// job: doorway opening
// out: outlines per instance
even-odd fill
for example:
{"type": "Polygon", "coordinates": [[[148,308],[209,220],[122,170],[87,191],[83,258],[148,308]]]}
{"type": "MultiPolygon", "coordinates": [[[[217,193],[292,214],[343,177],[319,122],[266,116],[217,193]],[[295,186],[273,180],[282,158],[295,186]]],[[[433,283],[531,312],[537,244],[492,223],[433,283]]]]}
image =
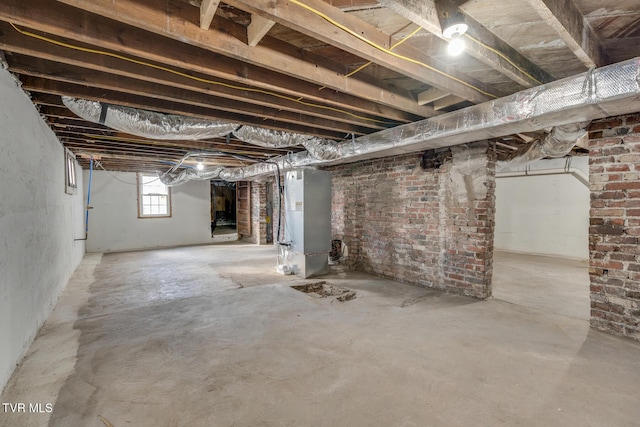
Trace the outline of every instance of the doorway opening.
{"type": "Polygon", "coordinates": [[[588,157],[574,157],[570,159],[546,159],[533,162],[525,167],[511,167],[496,174],[496,206],[492,287],[494,298],[546,312],[574,318],[589,319],[590,312],[588,262],[588,238],[590,195],[588,184],[588,157]]]}
{"type": "Polygon", "coordinates": [[[230,234],[237,233],[236,195],[236,183],[217,180],[211,181],[211,230],[212,236],[230,234]]]}

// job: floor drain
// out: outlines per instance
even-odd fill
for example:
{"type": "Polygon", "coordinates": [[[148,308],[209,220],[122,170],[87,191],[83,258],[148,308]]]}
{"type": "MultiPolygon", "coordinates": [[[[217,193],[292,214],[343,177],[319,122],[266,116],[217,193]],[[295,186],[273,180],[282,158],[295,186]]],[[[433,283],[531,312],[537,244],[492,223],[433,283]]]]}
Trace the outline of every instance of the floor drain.
{"type": "Polygon", "coordinates": [[[322,298],[327,298],[331,297],[340,302],[350,301],[356,298],[356,292],[348,289],[326,283],[325,281],[323,281],[302,285],[292,286],[292,288],[301,292],[312,294],[312,296],[322,298]]]}

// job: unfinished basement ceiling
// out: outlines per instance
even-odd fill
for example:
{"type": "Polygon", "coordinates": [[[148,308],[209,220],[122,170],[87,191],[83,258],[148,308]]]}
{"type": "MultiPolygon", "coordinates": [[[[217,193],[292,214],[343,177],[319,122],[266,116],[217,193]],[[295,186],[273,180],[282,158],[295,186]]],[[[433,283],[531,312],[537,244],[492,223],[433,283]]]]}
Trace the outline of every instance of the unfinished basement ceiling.
{"type": "MultiPolygon", "coordinates": [[[[303,148],[264,148],[229,138],[161,141],[130,135],[78,118],[62,104],[61,95],[166,113],[237,123],[341,141],[484,102],[599,67],[640,56],[640,3],[636,0],[506,0],[440,1],[372,0],[231,0],[227,2],[188,0],[3,0],[0,4],[0,46],[8,64],[61,141],[87,164],[88,155],[95,156],[109,170],[133,171],[164,170],[191,151],[228,152],[229,156],[206,157],[209,166],[241,166],[303,148]],[[468,49],[456,59],[448,55],[437,12],[462,13],[470,29],[464,37],[468,49]]],[[[534,134],[505,136],[495,140],[502,157],[530,141],[534,134]]]]}

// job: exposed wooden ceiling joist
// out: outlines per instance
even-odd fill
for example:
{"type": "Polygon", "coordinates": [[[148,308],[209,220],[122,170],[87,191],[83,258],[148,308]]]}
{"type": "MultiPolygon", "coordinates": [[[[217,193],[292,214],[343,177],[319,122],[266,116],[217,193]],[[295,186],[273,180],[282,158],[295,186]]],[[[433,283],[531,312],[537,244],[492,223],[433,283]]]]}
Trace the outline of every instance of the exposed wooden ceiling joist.
{"type": "MultiPolygon", "coordinates": [[[[304,5],[286,1],[275,3],[269,0],[230,0],[226,3],[250,12],[259,14],[280,24],[361,57],[384,67],[411,77],[417,80],[477,103],[486,101],[504,94],[427,55],[406,43],[400,45],[393,49],[394,54],[411,60],[402,59],[380,49],[389,49],[392,43],[390,36],[358,18],[339,9],[326,4],[321,0],[305,0],[304,5]],[[361,39],[333,25],[326,25],[327,19],[360,35],[361,39]],[[362,39],[366,39],[380,48],[375,47],[362,39]],[[310,9],[317,11],[311,13],[310,9]]],[[[66,2],[77,2],[86,0],[62,0],[66,2]]],[[[355,79],[345,79],[350,81],[355,79]]]]}
{"type": "MultiPolygon", "coordinates": [[[[0,50],[7,52],[16,53],[68,65],[111,74],[122,77],[137,78],[144,77],[145,81],[210,95],[220,96],[229,99],[296,113],[302,117],[309,115],[325,119],[330,118],[335,121],[377,129],[382,129],[390,125],[383,126],[381,122],[392,123],[383,118],[369,115],[359,114],[352,115],[331,109],[302,104],[293,100],[285,99],[259,92],[251,92],[232,88],[233,82],[227,81],[220,81],[221,85],[213,85],[139,64],[129,63],[112,57],[77,51],[54,45],[32,38],[26,38],[15,31],[6,23],[0,21],[0,50]]],[[[205,75],[191,73],[195,77],[206,79],[205,75]]]]}
{"type": "Polygon", "coordinates": [[[251,22],[247,28],[247,40],[249,46],[256,46],[263,38],[268,32],[275,24],[275,22],[256,14],[253,14],[251,18],[251,22]]]}
{"type": "Polygon", "coordinates": [[[440,98],[439,99],[434,101],[434,108],[439,111],[439,110],[443,110],[448,107],[464,102],[465,100],[458,97],[454,95],[447,95],[447,96],[440,98]]]}
{"type": "MultiPolygon", "coordinates": [[[[482,25],[469,16],[465,16],[465,22],[469,28],[465,35],[466,45],[465,53],[475,58],[511,79],[524,87],[531,87],[552,81],[553,77],[532,62],[495,35],[482,25]]],[[[380,3],[399,14],[405,17],[441,39],[446,40],[443,36],[440,21],[444,14],[451,15],[457,13],[462,13],[455,3],[449,0],[427,0],[423,1],[403,0],[380,0],[380,3]]]]}
{"type": "MultiPolygon", "coordinates": [[[[412,94],[399,88],[394,88],[383,82],[373,82],[369,79],[344,79],[345,70],[339,72],[326,60],[313,63],[307,60],[309,55],[292,46],[273,40],[271,44],[262,43],[254,47],[246,45],[246,28],[217,16],[213,20],[210,31],[202,31],[196,23],[199,19],[196,9],[173,0],[167,0],[165,9],[159,8],[155,0],[59,0],[58,3],[64,3],[125,24],[129,25],[241,61],[295,78],[303,79],[318,86],[332,89],[405,111],[415,113],[422,112],[425,117],[434,115],[434,111],[428,107],[418,106],[412,94]]],[[[163,46],[158,46],[158,53],[166,54],[163,46]]],[[[13,3],[21,0],[8,0],[13,3]]],[[[284,86],[291,86],[290,82],[284,86]]]]}
{"type": "Polygon", "coordinates": [[[554,29],[584,65],[588,68],[604,66],[608,63],[600,42],[572,0],[527,0],[529,3],[544,20],[549,25],[554,29]]]}
{"type": "Polygon", "coordinates": [[[418,104],[423,105],[428,104],[443,98],[451,94],[436,88],[431,88],[418,94],[418,104]]]}
{"type": "Polygon", "coordinates": [[[204,30],[208,30],[221,0],[203,0],[200,9],[200,28],[204,30]]]}
{"type": "MultiPolygon", "coordinates": [[[[315,103],[326,104],[332,107],[382,116],[392,121],[406,122],[435,114],[432,108],[418,106],[410,93],[405,96],[379,89],[373,91],[388,102],[380,104],[370,98],[376,98],[369,92],[365,98],[333,90],[319,90],[319,85],[267,70],[242,61],[205,51],[195,46],[113,21],[101,18],[93,14],[55,2],[44,0],[33,0],[26,2],[19,0],[0,1],[0,19],[53,35],[66,38],[76,44],[80,42],[102,49],[128,55],[133,59],[156,64],[180,71],[202,73],[215,81],[219,78],[233,82],[241,86],[254,87],[315,103]],[[48,10],[42,15],[41,10],[48,10]]],[[[360,86],[351,84],[349,88],[351,92],[366,89],[360,86]]],[[[240,44],[246,49],[252,49],[232,37],[233,45],[240,44]]],[[[312,74],[320,74],[314,67],[312,74]]]]}
{"type": "MultiPolygon", "coordinates": [[[[0,51],[4,51],[9,68],[22,81],[36,107],[64,144],[76,153],[90,152],[112,170],[162,170],[189,151],[218,151],[225,157],[208,159],[209,164],[241,165],[233,156],[243,155],[262,160],[291,151],[301,151],[303,147],[268,148],[241,142],[232,136],[201,141],[165,141],[132,136],[76,117],[61,103],[60,94],[142,109],[245,124],[339,140],[348,134],[361,135],[432,116],[554,79],[545,69],[558,78],[572,76],[593,65],[607,64],[607,57],[619,61],[640,55],[640,2],[607,0],[533,0],[470,0],[309,0],[230,0],[226,2],[194,0],[1,0],[0,5],[0,51]],[[467,54],[454,59],[446,55],[438,13],[467,13],[467,54]],[[415,22],[427,29],[416,32],[415,22]],[[359,68],[371,60],[371,67],[359,68]]],[[[494,139],[500,157],[527,142],[513,134],[494,139]]]]}
{"type": "MultiPolygon", "coordinates": [[[[94,88],[131,94],[150,98],[149,105],[153,106],[156,100],[160,100],[210,109],[211,119],[231,120],[235,116],[227,114],[238,114],[237,120],[245,119],[240,124],[260,126],[268,119],[275,121],[271,126],[279,127],[282,122],[282,127],[288,127],[285,123],[294,124],[299,131],[306,131],[311,134],[326,131],[337,131],[343,134],[352,133],[359,135],[370,133],[372,129],[333,121],[317,117],[305,116],[294,112],[263,107],[253,104],[235,101],[196,92],[186,91],[167,85],[160,85],[144,80],[121,77],[114,78],[111,74],[97,72],[78,67],[73,67],[58,63],[45,60],[14,55],[12,59],[11,71],[21,74],[78,85],[84,85],[94,88]],[[308,125],[308,130],[298,123],[304,123],[308,125]]],[[[176,105],[176,109],[182,108],[176,105]]]]}

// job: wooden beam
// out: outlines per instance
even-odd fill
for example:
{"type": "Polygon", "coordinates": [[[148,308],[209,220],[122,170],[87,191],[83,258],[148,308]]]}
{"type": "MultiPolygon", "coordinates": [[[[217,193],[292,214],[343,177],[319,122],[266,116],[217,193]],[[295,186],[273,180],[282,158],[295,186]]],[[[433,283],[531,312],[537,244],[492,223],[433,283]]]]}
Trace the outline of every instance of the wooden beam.
{"type": "MultiPolygon", "coordinates": [[[[486,28],[469,16],[465,16],[465,22],[469,27],[465,36],[466,46],[465,53],[485,64],[525,87],[531,87],[555,80],[552,76],[532,62],[486,28]]],[[[440,21],[445,14],[450,15],[463,12],[458,8],[458,3],[448,0],[426,0],[418,2],[413,0],[380,0],[381,4],[415,23],[441,39],[447,41],[443,36],[440,21]]]]}
{"type": "MultiPolygon", "coordinates": [[[[237,101],[250,102],[254,104],[300,114],[300,113],[326,119],[330,118],[337,121],[369,127],[373,129],[383,129],[390,126],[382,124],[378,121],[389,122],[387,118],[360,113],[361,118],[328,108],[302,104],[293,100],[263,93],[254,88],[250,90],[242,90],[233,88],[234,82],[227,80],[219,80],[220,85],[214,85],[182,76],[169,73],[142,65],[123,61],[112,57],[72,50],[59,46],[46,43],[37,39],[22,36],[11,28],[7,23],[0,21],[0,50],[39,58],[125,77],[136,78],[143,76],[146,81],[170,86],[196,92],[219,96],[237,101]]],[[[194,77],[200,79],[207,80],[208,76],[198,73],[190,73],[194,77]]]]}
{"type": "MultiPolygon", "coordinates": [[[[404,75],[477,103],[507,95],[427,55],[421,50],[406,43],[396,46],[392,55],[377,48],[389,49],[391,36],[353,15],[331,6],[320,0],[305,0],[304,4],[285,0],[274,2],[270,0],[228,0],[227,3],[252,13],[257,13],[280,24],[404,75]],[[328,23],[326,18],[366,38],[370,43],[328,23]],[[412,61],[401,59],[395,55],[412,59],[412,61]]],[[[345,79],[350,82],[358,79],[345,79]]],[[[80,0],[61,0],[76,2],[80,0]]]]}
{"type": "Polygon", "coordinates": [[[152,104],[155,111],[192,117],[217,120],[223,120],[235,123],[248,123],[270,129],[283,130],[339,140],[344,137],[344,133],[311,128],[306,126],[280,122],[276,123],[272,120],[267,120],[257,123],[248,116],[220,111],[209,108],[142,96],[128,93],[124,93],[92,87],[80,84],[75,84],[29,76],[22,76],[23,88],[30,91],[69,96],[114,104],[134,108],[149,109],[152,104]]]}
{"type": "Polygon", "coordinates": [[[457,104],[465,101],[465,100],[454,95],[448,95],[444,97],[439,99],[434,102],[434,108],[438,111],[442,110],[446,108],[457,104]]]}
{"type": "Polygon", "coordinates": [[[200,9],[200,28],[204,30],[208,30],[210,26],[219,4],[221,0],[203,0],[200,9]]]}
{"type": "MultiPolygon", "coordinates": [[[[101,157],[101,162],[106,159],[117,160],[158,161],[175,161],[180,160],[183,156],[183,154],[166,155],[162,154],[145,153],[131,152],[113,153],[80,145],[81,146],[74,146],[74,144],[68,144],[72,147],[76,148],[77,151],[87,153],[98,153],[101,157]]],[[[226,159],[222,158],[218,161],[220,165],[229,166],[241,166],[242,162],[233,158],[226,159]]],[[[169,169],[170,165],[164,164],[163,169],[169,169]]]]}
{"type": "MultiPolygon", "coordinates": [[[[125,24],[164,36],[161,43],[155,46],[149,46],[149,34],[144,31],[137,43],[144,46],[139,50],[152,52],[160,63],[171,60],[166,50],[167,38],[179,41],[182,49],[188,49],[188,44],[240,61],[235,69],[230,69],[227,78],[243,76],[248,64],[268,69],[285,76],[271,76],[282,82],[279,91],[297,85],[297,80],[301,79],[314,84],[314,90],[307,91],[305,96],[311,93],[321,97],[325,96],[318,86],[332,89],[397,109],[425,117],[434,116],[434,110],[425,106],[418,106],[410,91],[395,87],[386,82],[344,78],[345,69],[338,73],[326,64],[327,60],[320,62],[307,62],[308,53],[276,40],[268,46],[264,42],[252,48],[240,39],[246,38],[246,28],[217,16],[213,19],[211,31],[203,32],[195,23],[200,19],[194,15],[196,8],[170,0],[165,1],[167,11],[159,8],[156,0],[60,0],[53,3],[56,7],[65,3],[72,6],[63,13],[83,14],[81,22],[63,32],[59,29],[59,18],[45,31],[71,38],[83,37],[89,32],[96,35],[97,42],[112,36],[118,49],[128,48],[120,39],[127,30],[125,24]],[[110,19],[114,28],[111,34],[104,31],[97,32],[85,19],[90,19],[93,13],[110,19]],[[77,28],[84,28],[79,34],[77,28]],[[282,50],[274,50],[275,45],[282,50]]],[[[47,10],[47,16],[51,15],[52,5],[50,1],[36,0],[25,2],[21,0],[3,0],[0,4],[0,16],[7,14],[16,16],[17,22],[35,28],[43,28],[41,10],[47,10]],[[28,7],[35,16],[15,13],[16,8],[23,10],[28,7]]],[[[177,66],[184,67],[209,62],[210,66],[205,70],[198,70],[206,73],[215,71],[225,65],[213,60],[212,55],[201,52],[187,61],[181,60],[176,62],[177,66]]],[[[185,57],[178,47],[176,54],[180,57],[185,57]]],[[[267,83],[269,79],[255,79],[267,83]]],[[[248,80],[247,84],[257,84],[252,80],[248,80]]],[[[340,105],[354,105],[346,102],[340,105]]]]}
{"type": "Polygon", "coordinates": [[[418,94],[418,105],[425,105],[433,102],[445,97],[449,95],[449,93],[436,88],[431,88],[418,94]]]}
{"type": "Polygon", "coordinates": [[[406,18],[412,22],[420,26],[430,33],[441,37],[442,31],[438,15],[438,10],[434,0],[423,0],[419,1],[411,0],[378,0],[379,4],[406,18]]]}
{"type": "Polygon", "coordinates": [[[370,133],[372,129],[294,113],[289,111],[279,110],[263,107],[244,102],[240,102],[200,93],[182,90],[168,85],[161,85],[143,80],[143,75],[135,79],[118,77],[105,73],[95,72],[79,67],[66,65],[36,58],[31,58],[19,55],[11,55],[9,70],[20,74],[115,91],[117,92],[143,96],[149,98],[149,104],[146,109],[155,111],[155,99],[202,107],[215,111],[243,115],[251,120],[244,124],[261,125],[265,119],[271,119],[276,122],[289,123],[296,125],[345,133],[353,133],[359,135],[370,133]]]}
{"type": "Polygon", "coordinates": [[[247,38],[249,46],[256,46],[263,38],[273,26],[275,22],[256,14],[252,14],[251,18],[251,22],[247,28],[247,38]]]}
{"type": "Polygon", "coordinates": [[[528,0],[529,3],[548,25],[553,28],[581,62],[588,68],[599,67],[609,64],[600,42],[595,34],[572,0],[528,0]]]}
{"type": "MultiPolygon", "coordinates": [[[[280,93],[311,102],[315,102],[342,109],[346,106],[351,111],[382,116],[390,120],[409,122],[435,114],[433,109],[418,106],[413,98],[391,92],[380,95],[395,107],[372,100],[371,92],[365,99],[352,94],[365,89],[351,86],[342,91],[328,90],[320,91],[317,83],[297,79],[228,57],[205,51],[197,47],[110,20],[76,8],[47,0],[2,0],[0,4],[0,19],[43,32],[48,36],[54,35],[72,40],[74,44],[113,52],[181,71],[201,73],[214,80],[225,79],[234,82],[239,86],[256,87],[271,92],[280,93]],[[43,15],[42,10],[48,11],[43,15]]],[[[231,36],[233,48],[238,44],[248,50],[252,49],[231,36]]]]}

